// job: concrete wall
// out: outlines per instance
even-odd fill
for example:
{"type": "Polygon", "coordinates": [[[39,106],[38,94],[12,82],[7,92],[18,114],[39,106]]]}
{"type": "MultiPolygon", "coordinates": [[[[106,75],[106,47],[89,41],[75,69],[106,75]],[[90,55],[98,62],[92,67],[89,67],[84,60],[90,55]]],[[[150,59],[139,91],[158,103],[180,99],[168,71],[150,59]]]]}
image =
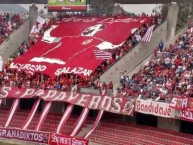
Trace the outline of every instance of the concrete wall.
{"type": "Polygon", "coordinates": [[[100,92],[99,89],[85,88],[80,88],[80,92],[83,93],[87,93],[98,94],[99,96],[100,92]]]}
{"type": "Polygon", "coordinates": [[[10,39],[4,42],[0,45],[0,54],[3,58],[4,61],[8,58],[15,52],[22,42],[28,40],[29,32],[29,19],[27,19],[25,23],[17,30],[10,35],[10,39]]]}
{"type": "Polygon", "coordinates": [[[116,88],[120,85],[119,83],[120,71],[122,71],[126,70],[127,72],[131,72],[135,67],[141,63],[141,61],[151,55],[155,47],[157,47],[160,41],[161,40],[166,41],[167,33],[167,22],[165,22],[155,30],[154,31],[152,37],[151,42],[147,43],[140,43],[122,58],[117,62],[110,68],[100,77],[101,79],[101,81],[108,83],[112,80],[114,84],[114,88],[116,88]]]}
{"type": "Polygon", "coordinates": [[[29,7],[29,32],[27,33],[30,33],[31,29],[35,23],[38,16],[38,9],[34,3],[33,5],[29,7]]]}
{"type": "Polygon", "coordinates": [[[67,105],[63,102],[52,102],[52,106],[50,112],[52,113],[59,114],[63,114],[63,113],[65,109],[65,105],[67,105]]]}
{"type": "Polygon", "coordinates": [[[180,36],[182,36],[185,32],[187,30],[187,26],[183,28],[176,33],[174,37],[170,38],[167,42],[166,46],[167,48],[170,44],[174,44],[175,42],[179,37],[180,36]]]}
{"type": "Polygon", "coordinates": [[[168,13],[167,17],[168,27],[167,26],[168,30],[168,35],[167,33],[168,38],[175,36],[176,31],[176,27],[177,23],[178,15],[179,8],[177,4],[175,3],[171,3],[168,7],[168,13]]]}
{"type": "Polygon", "coordinates": [[[157,125],[157,127],[160,128],[168,130],[176,131],[179,132],[180,131],[179,126],[180,128],[180,120],[175,119],[171,119],[160,117],[158,117],[157,122],[158,120],[157,125]]]}

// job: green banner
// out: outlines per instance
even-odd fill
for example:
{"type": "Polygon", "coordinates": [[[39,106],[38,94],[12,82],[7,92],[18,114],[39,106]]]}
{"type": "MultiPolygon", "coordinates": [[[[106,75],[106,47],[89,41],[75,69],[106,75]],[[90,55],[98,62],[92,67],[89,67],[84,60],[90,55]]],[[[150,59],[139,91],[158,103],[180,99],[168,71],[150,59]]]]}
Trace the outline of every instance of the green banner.
{"type": "Polygon", "coordinates": [[[86,0],[48,0],[48,6],[86,6],[86,0]]]}

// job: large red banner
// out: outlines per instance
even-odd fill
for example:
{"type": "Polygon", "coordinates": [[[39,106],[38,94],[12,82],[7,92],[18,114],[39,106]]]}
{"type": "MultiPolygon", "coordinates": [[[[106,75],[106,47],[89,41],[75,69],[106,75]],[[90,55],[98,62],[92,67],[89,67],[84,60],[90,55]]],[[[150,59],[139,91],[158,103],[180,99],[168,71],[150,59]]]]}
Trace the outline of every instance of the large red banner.
{"type": "Polygon", "coordinates": [[[16,59],[10,66],[10,68],[15,69],[19,71],[24,70],[32,72],[38,72],[46,74],[52,77],[56,75],[71,73],[84,77],[90,76],[93,71],[100,65],[103,60],[98,60],[95,56],[93,50],[100,50],[113,49],[118,47],[122,45],[128,37],[140,27],[144,24],[150,21],[153,17],[145,17],[131,18],[127,17],[121,18],[110,17],[102,18],[93,18],[95,17],[83,18],[71,17],[69,18],[64,18],[62,21],[51,26],[37,42],[31,49],[22,56],[16,59]]]}
{"type": "Polygon", "coordinates": [[[132,115],[134,108],[135,99],[130,99],[126,98],[109,96],[80,93],[73,92],[65,92],[54,90],[46,90],[35,88],[20,88],[20,89],[16,87],[2,87],[1,89],[0,98],[32,98],[36,96],[38,96],[44,100],[47,101],[61,101],[80,106],[89,108],[90,109],[104,110],[105,111],[115,113],[127,115],[132,115]]]}
{"type": "Polygon", "coordinates": [[[49,145],[88,145],[88,140],[78,138],[64,135],[52,133],[50,135],[49,141],[49,145]]]}
{"type": "Polygon", "coordinates": [[[42,143],[46,143],[44,144],[48,143],[49,134],[47,133],[38,132],[32,131],[23,130],[15,129],[4,128],[0,128],[0,137],[3,138],[15,139],[25,141],[33,142],[42,143]]]}

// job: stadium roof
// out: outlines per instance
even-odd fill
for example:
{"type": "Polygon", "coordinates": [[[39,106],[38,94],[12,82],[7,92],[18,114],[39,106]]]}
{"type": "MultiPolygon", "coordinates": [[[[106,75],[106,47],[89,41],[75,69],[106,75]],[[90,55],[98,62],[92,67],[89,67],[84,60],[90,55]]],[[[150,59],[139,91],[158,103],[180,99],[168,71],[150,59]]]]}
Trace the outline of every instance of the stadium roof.
{"type": "Polygon", "coordinates": [[[151,4],[166,3],[176,2],[179,3],[192,3],[192,0],[113,0],[114,2],[124,4],[151,4]]]}
{"type": "MultiPolygon", "coordinates": [[[[192,0],[112,0],[117,3],[128,4],[150,4],[165,3],[177,2],[180,3],[192,3],[192,0]]],[[[0,4],[29,4],[33,3],[40,4],[46,4],[47,2],[47,0],[0,0],[0,4]]]]}

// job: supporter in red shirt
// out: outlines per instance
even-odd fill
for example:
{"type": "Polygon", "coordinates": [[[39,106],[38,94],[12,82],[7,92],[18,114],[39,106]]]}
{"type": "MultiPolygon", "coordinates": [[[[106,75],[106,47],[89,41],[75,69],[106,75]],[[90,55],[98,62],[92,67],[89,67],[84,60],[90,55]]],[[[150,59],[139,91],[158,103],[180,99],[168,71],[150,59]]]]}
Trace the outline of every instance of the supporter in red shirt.
{"type": "Polygon", "coordinates": [[[112,92],[113,90],[113,82],[111,80],[108,85],[108,90],[109,88],[112,92]]]}
{"type": "Polygon", "coordinates": [[[107,85],[104,81],[102,84],[102,90],[107,90],[107,85]]]}

